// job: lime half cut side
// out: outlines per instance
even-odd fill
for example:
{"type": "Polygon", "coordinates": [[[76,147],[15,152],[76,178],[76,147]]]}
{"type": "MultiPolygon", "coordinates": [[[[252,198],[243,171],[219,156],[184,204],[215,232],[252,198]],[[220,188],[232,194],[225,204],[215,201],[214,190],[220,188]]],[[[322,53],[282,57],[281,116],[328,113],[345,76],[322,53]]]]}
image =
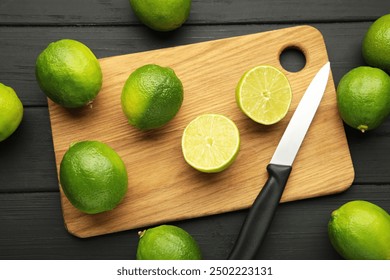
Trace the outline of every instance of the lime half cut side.
{"type": "Polygon", "coordinates": [[[223,171],[233,163],[238,153],[240,145],[240,137],[238,129],[234,122],[225,116],[217,114],[205,114],[199,116],[189,123],[185,129],[182,138],[182,149],[185,160],[192,167],[202,172],[213,173],[223,171]]]}
{"type": "Polygon", "coordinates": [[[253,68],[246,72],[241,78],[236,88],[236,102],[243,113],[256,122],[265,125],[269,125],[277,123],[285,117],[289,109],[292,98],[292,93],[290,84],[287,78],[281,71],[274,67],[266,65],[262,65],[253,68]]]}

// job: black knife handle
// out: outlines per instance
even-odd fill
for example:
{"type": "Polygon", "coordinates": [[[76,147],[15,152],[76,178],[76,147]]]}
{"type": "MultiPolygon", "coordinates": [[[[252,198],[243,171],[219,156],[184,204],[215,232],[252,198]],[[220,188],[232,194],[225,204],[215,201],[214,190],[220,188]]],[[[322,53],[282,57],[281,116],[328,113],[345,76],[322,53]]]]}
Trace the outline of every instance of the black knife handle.
{"type": "Polygon", "coordinates": [[[269,164],[267,167],[269,177],[266,183],[254,202],[243,224],[234,246],[228,257],[231,260],[246,260],[253,259],[265,236],[273,218],[276,208],[278,205],[292,168],[291,166],[287,166],[274,164],[269,164]]]}

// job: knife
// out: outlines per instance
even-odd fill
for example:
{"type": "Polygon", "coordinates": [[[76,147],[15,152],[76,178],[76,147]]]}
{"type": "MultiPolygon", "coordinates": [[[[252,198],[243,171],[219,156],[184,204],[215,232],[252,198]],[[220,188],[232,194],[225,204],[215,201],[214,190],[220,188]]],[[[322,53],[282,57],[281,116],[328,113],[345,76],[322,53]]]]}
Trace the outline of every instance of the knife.
{"type": "Polygon", "coordinates": [[[292,165],[308,129],[316,112],[325,91],[328,80],[330,69],[330,64],[328,61],[316,74],[300,101],[278,145],[270,162],[267,166],[268,178],[264,186],[254,202],[243,224],[237,239],[227,259],[236,260],[242,260],[253,259],[263,240],[270,225],[279,202],[292,169],[292,165]]]}

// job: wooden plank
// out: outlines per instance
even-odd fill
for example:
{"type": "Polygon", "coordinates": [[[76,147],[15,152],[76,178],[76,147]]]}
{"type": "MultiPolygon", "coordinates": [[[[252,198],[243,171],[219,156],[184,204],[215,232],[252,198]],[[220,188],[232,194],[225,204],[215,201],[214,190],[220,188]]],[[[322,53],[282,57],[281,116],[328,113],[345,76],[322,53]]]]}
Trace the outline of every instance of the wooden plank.
{"type": "Polygon", "coordinates": [[[25,108],[23,119],[19,127],[14,134],[4,141],[0,143],[0,192],[22,192],[45,191],[58,191],[58,185],[50,126],[48,112],[47,108],[25,108]]]}
{"type": "MultiPolygon", "coordinates": [[[[191,12],[187,24],[219,24],[242,23],[291,23],[335,21],[372,21],[390,10],[390,2],[382,0],[373,0],[369,1],[357,0],[352,3],[348,1],[324,0],[313,1],[309,0],[255,1],[250,0],[230,1],[219,0],[211,1],[193,0],[191,12]]],[[[2,0],[0,4],[0,24],[11,25],[48,25],[52,24],[59,25],[75,25],[86,24],[90,25],[115,24],[140,24],[133,13],[128,1],[82,0],[55,1],[49,0],[37,0],[33,1],[23,0],[16,1],[2,0]]]]}
{"type": "MultiPolygon", "coordinates": [[[[43,193],[11,194],[0,194],[0,259],[134,259],[138,240],[137,233],[139,229],[86,239],[79,239],[69,234],[64,228],[60,204],[60,198],[57,192],[43,193]]],[[[377,204],[390,212],[390,185],[355,185],[346,192],[330,196],[281,204],[278,209],[273,223],[257,256],[260,259],[288,259],[292,260],[321,259],[340,259],[339,255],[334,251],[329,242],[326,229],[328,220],[332,211],[348,201],[359,199],[363,199],[377,204]]],[[[198,241],[205,259],[225,259],[234,243],[247,211],[235,212],[172,223],[185,229],[198,241]]]]}
{"type": "MultiPolygon", "coordinates": [[[[39,88],[35,78],[35,62],[38,55],[50,42],[65,38],[70,38],[79,40],[89,46],[98,58],[158,49],[218,39],[267,31],[280,28],[289,27],[289,25],[230,25],[228,26],[193,26],[183,27],[175,33],[164,34],[157,34],[149,32],[140,27],[12,27],[0,27],[0,37],[2,41],[0,56],[0,82],[10,85],[16,90],[25,106],[47,106],[46,98],[39,88]]],[[[326,42],[333,73],[336,85],[343,74],[351,68],[364,63],[361,56],[360,47],[361,41],[370,23],[364,23],[332,24],[314,24],[323,34],[326,42]]]]}
{"type": "MultiPolygon", "coordinates": [[[[121,205],[112,211],[94,216],[83,214],[72,206],[63,194],[62,198],[64,217],[69,231],[78,236],[86,237],[158,223],[232,211],[250,206],[267,178],[266,167],[284,130],[299,101],[313,77],[328,59],[322,35],[317,29],[309,26],[297,27],[154,51],[107,58],[100,60],[104,77],[103,88],[91,107],[72,112],[50,101],[49,108],[58,170],[63,156],[70,143],[82,140],[99,140],[111,145],[121,156],[129,171],[129,190],[121,205]],[[147,133],[129,126],[122,112],[120,101],[121,90],[130,73],[148,62],[172,67],[182,82],[185,90],[183,106],[178,114],[169,124],[158,130],[147,133]],[[286,118],[276,125],[266,128],[253,123],[238,109],[234,96],[234,89],[243,73],[254,66],[266,64],[282,69],[279,63],[279,54],[289,46],[300,48],[307,58],[305,68],[298,73],[285,72],[292,88],[293,98],[290,110],[286,118]],[[201,114],[211,112],[226,115],[236,123],[240,131],[241,141],[240,153],[234,165],[223,173],[205,175],[193,170],[184,162],[180,146],[182,132],[190,121],[201,114]]],[[[316,116],[297,157],[294,167],[282,198],[283,202],[344,191],[352,184],[354,173],[341,120],[338,115],[334,85],[331,73],[327,89],[316,116]],[[327,137],[325,132],[332,130],[334,137],[327,137]]]]}
{"type": "Polygon", "coordinates": [[[96,259],[103,258],[115,259],[120,255],[123,259],[130,258],[134,258],[135,247],[137,240],[137,235],[135,231],[109,236],[99,239],[91,240],[87,242],[83,242],[69,234],[64,227],[61,210],[59,192],[39,193],[0,194],[0,220],[1,224],[0,239],[0,259],[96,259]],[[122,246],[127,243],[127,246],[122,246]]]}

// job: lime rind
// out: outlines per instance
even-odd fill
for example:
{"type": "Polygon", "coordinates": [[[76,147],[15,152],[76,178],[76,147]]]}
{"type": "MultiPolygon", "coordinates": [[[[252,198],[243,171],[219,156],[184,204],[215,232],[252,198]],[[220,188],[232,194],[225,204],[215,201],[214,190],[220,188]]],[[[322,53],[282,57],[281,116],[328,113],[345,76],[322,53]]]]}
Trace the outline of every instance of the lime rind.
{"type": "Polygon", "coordinates": [[[362,54],[364,59],[368,65],[379,68],[387,72],[390,72],[390,56],[388,55],[390,51],[390,13],[382,16],[375,20],[375,22],[371,24],[366,33],[363,39],[362,44],[362,54]]]}
{"type": "Polygon", "coordinates": [[[168,67],[164,67],[154,64],[148,64],[138,68],[130,74],[123,87],[121,97],[122,110],[131,125],[141,130],[146,130],[158,128],[166,124],[174,118],[179,111],[183,102],[184,96],[183,84],[172,69],[168,67]]]}
{"type": "Polygon", "coordinates": [[[349,126],[362,132],[372,130],[380,126],[390,114],[390,77],[382,69],[366,66],[360,66],[351,70],[342,77],[337,87],[337,104],[340,115],[344,122],[349,126]]]}
{"type": "Polygon", "coordinates": [[[80,141],[72,144],[70,148],[66,151],[61,162],[59,176],[61,188],[71,204],[80,211],[89,214],[95,214],[111,210],[118,206],[126,194],[128,187],[128,177],[125,164],[116,151],[106,144],[98,141],[80,141]]]}
{"type": "Polygon", "coordinates": [[[265,125],[269,125],[277,123],[285,117],[289,109],[292,98],[292,93],[290,84],[286,76],[281,71],[274,67],[267,65],[261,65],[253,68],[244,73],[239,82],[236,89],[236,102],[243,113],[256,122],[265,125]]]}
{"type": "Polygon", "coordinates": [[[214,114],[204,114],[196,118],[185,128],[182,139],[182,148],[185,161],[194,168],[202,172],[211,173],[221,172],[231,165],[236,160],[240,145],[240,138],[237,126],[228,118],[222,115],[214,114]]]}
{"type": "Polygon", "coordinates": [[[383,260],[390,259],[390,229],[390,215],[382,208],[377,205],[367,201],[359,200],[354,200],[346,203],[332,212],[328,225],[328,233],[330,241],[335,250],[345,259],[358,260],[383,260]]]}
{"type": "Polygon", "coordinates": [[[51,43],[39,54],[36,60],[35,70],[36,78],[41,89],[45,94],[49,98],[54,102],[62,106],[69,108],[77,108],[91,103],[97,96],[101,89],[103,81],[103,76],[99,61],[89,47],[78,41],[70,39],[63,39],[51,43]]]}
{"type": "Polygon", "coordinates": [[[139,239],[136,256],[137,260],[197,260],[202,259],[201,251],[195,239],[185,230],[179,227],[171,225],[162,225],[142,231],[142,235],[139,239]]]}
{"type": "Polygon", "coordinates": [[[154,30],[164,32],[171,31],[180,27],[187,19],[190,13],[191,5],[191,0],[130,0],[130,4],[134,12],[140,21],[150,28],[154,30]]]}
{"type": "Polygon", "coordinates": [[[19,126],[22,120],[24,112],[23,104],[19,98],[16,93],[12,88],[0,83],[0,142],[1,142],[11,136],[16,130],[19,126]]]}

